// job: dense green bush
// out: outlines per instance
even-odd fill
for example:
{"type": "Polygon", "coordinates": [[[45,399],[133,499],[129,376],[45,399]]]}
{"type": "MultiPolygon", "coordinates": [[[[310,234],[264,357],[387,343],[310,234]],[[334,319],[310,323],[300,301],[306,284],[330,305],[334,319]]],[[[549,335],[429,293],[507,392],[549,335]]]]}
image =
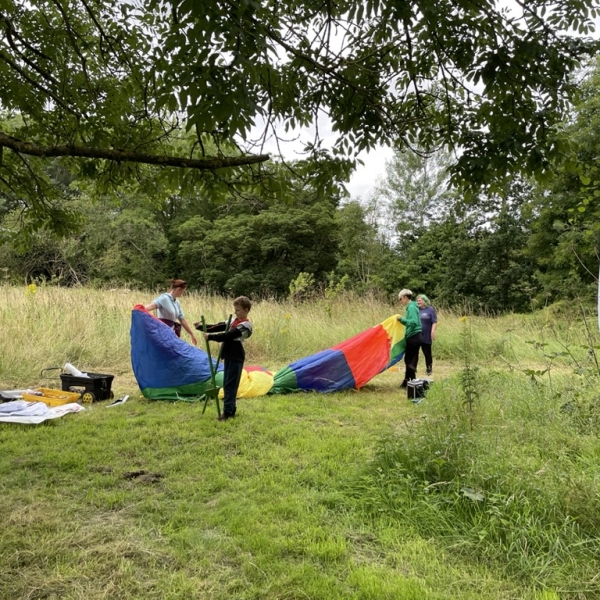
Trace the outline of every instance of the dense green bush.
{"type": "Polygon", "coordinates": [[[382,440],[376,457],[362,479],[353,486],[353,494],[371,515],[385,513],[412,526],[423,537],[441,539],[453,552],[480,561],[493,561],[502,565],[510,576],[538,581],[544,586],[568,588],[572,586],[599,591],[594,577],[600,567],[600,499],[597,490],[600,468],[597,461],[600,445],[596,432],[580,426],[598,413],[598,373],[590,386],[580,377],[557,375],[550,386],[547,376],[542,382],[528,380],[523,373],[486,371],[479,379],[479,401],[470,415],[458,377],[431,388],[424,403],[418,406],[419,419],[402,424],[396,433],[382,440]]]}

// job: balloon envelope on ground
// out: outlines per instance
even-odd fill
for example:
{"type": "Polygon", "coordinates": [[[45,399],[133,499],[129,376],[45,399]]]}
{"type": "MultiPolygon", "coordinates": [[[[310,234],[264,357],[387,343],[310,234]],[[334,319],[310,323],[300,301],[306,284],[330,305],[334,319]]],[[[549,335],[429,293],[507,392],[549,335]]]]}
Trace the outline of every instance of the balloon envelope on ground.
{"type": "MultiPolygon", "coordinates": [[[[335,346],[294,362],[274,374],[263,367],[248,366],[244,368],[238,394],[239,398],[304,391],[332,392],[347,389],[359,389],[374,377],[399,361],[404,353],[404,328],[395,315],[335,346]]],[[[141,305],[136,305],[132,312],[131,335],[131,355],[133,371],[143,396],[150,399],[177,400],[199,396],[211,385],[209,359],[206,352],[189,344],[176,336],[171,329],[151,314],[141,305]]],[[[222,386],[223,367],[221,363],[217,367],[217,385],[222,386]]]]}

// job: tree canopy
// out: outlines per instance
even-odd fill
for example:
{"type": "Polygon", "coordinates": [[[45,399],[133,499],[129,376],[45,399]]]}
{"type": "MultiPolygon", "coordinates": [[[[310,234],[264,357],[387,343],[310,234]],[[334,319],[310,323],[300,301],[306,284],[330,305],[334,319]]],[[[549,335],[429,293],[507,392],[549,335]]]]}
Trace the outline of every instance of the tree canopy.
{"type": "MultiPolygon", "coordinates": [[[[562,147],[552,133],[575,88],[571,74],[597,46],[588,36],[598,13],[596,0],[514,0],[512,10],[493,0],[426,0],[412,1],[372,0],[325,3],[316,0],[204,1],[165,0],[0,0],[0,110],[13,119],[0,125],[0,195],[12,201],[27,201],[42,214],[55,210],[54,221],[66,217],[53,202],[54,183],[44,170],[46,156],[75,156],[95,175],[113,167],[89,167],[90,158],[123,166],[127,161],[213,170],[260,163],[268,158],[262,149],[269,138],[282,139],[286,132],[313,125],[315,133],[308,150],[323,151],[318,124],[326,117],[335,135],[333,153],[353,159],[357,153],[380,143],[429,151],[444,145],[459,151],[454,175],[475,185],[487,184],[512,171],[542,171],[562,147]]],[[[136,176],[135,169],[118,173],[136,176]]]]}
{"type": "Polygon", "coordinates": [[[598,162],[598,74],[578,69],[599,46],[590,36],[599,13],[596,0],[482,0],[373,0],[328,2],[290,0],[170,0],[0,0],[0,237],[29,233],[29,251],[20,254],[15,244],[0,244],[0,261],[6,278],[45,279],[60,282],[126,282],[152,286],[179,272],[196,285],[224,291],[286,294],[292,281],[301,276],[317,285],[348,286],[364,292],[408,286],[450,303],[461,298],[482,309],[510,310],[566,292],[583,281],[586,294],[597,263],[600,180],[598,162]],[[346,180],[360,152],[380,144],[394,146],[397,156],[380,188],[394,217],[381,222],[377,207],[342,202],[346,180]],[[267,148],[282,147],[288,139],[304,143],[303,160],[268,162],[267,148]],[[454,182],[463,181],[476,192],[473,206],[444,189],[447,164],[454,182]],[[548,174],[537,189],[516,173],[548,174]],[[46,228],[68,235],[61,242],[38,230],[46,228]]]}

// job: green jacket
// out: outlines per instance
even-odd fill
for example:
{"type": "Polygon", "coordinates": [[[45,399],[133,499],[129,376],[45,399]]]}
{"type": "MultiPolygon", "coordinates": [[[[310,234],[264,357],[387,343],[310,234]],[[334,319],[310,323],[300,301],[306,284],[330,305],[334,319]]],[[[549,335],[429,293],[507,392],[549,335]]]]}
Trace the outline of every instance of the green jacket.
{"type": "Polygon", "coordinates": [[[405,339],[410,337],[422,331],[422,327],[419,309],[416,301],[410,301],[406,307],[406,310],[404,318],[400,317],[399,320],[405,327],[405,339]]]}

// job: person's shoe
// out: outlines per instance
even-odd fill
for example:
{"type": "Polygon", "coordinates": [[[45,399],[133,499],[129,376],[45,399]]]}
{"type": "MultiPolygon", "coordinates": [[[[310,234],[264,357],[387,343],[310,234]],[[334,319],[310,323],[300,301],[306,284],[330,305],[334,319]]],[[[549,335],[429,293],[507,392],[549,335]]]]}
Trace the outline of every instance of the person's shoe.
{"type": "Polygon", "coordinates": [[[227,415],[223,413],[216,419],[219,421],[225,421],[229,419],[231,419],[235,417],[235,415],[227,415]]]}
{"type": "Polygon", "coordinates": [[[400,386],[401,390],[403,388],[407,388],[407,381],[406,379],[404,380],[403,381],[400,386]]]}
{"type": "Polygon", "coordinates": [[[433,375],[432,374],[432,369],[427,369],[426,371],[426,375],[429,376],[433,375]]]}

